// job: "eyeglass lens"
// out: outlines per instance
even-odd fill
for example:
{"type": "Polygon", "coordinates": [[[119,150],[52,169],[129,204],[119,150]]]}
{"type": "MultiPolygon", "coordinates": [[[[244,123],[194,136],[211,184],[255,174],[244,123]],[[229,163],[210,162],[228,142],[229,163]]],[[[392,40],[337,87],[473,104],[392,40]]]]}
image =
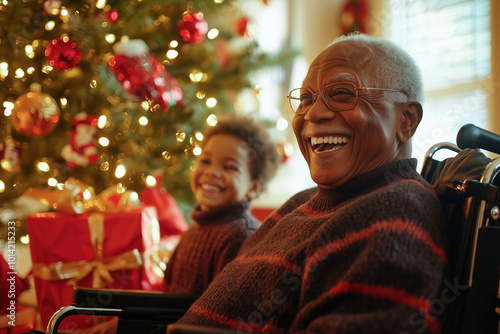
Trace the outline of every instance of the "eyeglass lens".
{"type": "Polygon", "coordinates": [[[299,114],[307,112],[307,110],[321,95],[325,103],[330,110],[339,111],[349,110],[354,108],[357,100],[356,97],[356,89],[353,84],[345,83],[335,83],[337,84],[328,85],[324,87],[322,94],[313,94],[313,92],[308,89],[302,89],[300,88],[292,90],[288,96],[292,110],[299,114]]]}

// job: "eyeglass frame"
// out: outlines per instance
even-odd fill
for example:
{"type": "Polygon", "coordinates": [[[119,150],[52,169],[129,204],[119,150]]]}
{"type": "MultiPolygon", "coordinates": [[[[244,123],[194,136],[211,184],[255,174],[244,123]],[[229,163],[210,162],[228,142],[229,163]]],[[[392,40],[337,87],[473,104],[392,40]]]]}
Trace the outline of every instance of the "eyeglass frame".
{"type": "Polygon", "coordinates": [[[308,112],[299,113],[293,108],[292,103],[292,99],[297,100],[297,98],[293,98],[291,95],[293,91],[300,90],[307,90],[312,93],[313,101],[311,106],[316,102],[319,96],[323,96],[323,101],[326,107],[333,112],[346,111],[354,109],[357,104],[359,96],[359,91],[377,90],[384,91],[388,91],[397,92],[405,94],[402,90],[386,88],[380,88],[360,86],[356,86],[353,82],[334,82],[323,87],[321,93],[314,93],[311,89],[305,88],[296,88],[291,90],[287,96],[291,108],[295,115],[304,115],[308,112]],[[354,87],[356,94],[356,98],[352,107],[348,109],[336,110],[331,109],[327,102],[323,93],[326,88],[332,86],[336,85],[339,84],[346,84],[351,85],[354,87]]]}

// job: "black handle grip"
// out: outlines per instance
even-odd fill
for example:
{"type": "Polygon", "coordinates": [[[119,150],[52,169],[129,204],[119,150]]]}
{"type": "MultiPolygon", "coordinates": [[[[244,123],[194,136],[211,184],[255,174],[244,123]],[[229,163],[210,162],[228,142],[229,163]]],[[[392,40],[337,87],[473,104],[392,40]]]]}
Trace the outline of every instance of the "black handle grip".
{"type": "Polygon", "coordinates": [[[467,124],[462,126],[457,135],[457,144],[461,149],[470,148],[479,148],[487,150],[495,153],[500,154],[500,135],[491,132],[476,126],[472,124],[467,124]]]}

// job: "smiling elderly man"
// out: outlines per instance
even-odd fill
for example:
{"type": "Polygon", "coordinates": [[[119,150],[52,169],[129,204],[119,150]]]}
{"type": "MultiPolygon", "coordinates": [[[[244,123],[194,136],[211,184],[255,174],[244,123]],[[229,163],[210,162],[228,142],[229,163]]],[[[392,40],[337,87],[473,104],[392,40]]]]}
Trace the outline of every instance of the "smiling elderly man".
{"type": "Polygon", "coordinates": [[[237,258],[226,267],[179,323],[235,329],[245,331],[280,333],[312,332],[317,333],[439,333],[438,310],[433,310],[432,301],[439,296],[440,286],[445,277],[447,260],[444,250],[444,225],[440,204],[430,185],[424,181],[416,171],[416,160],[411,158],[411,139],[422,117],[422,83],[419,69],[411,57],[392,43],[366,35],[351,35],[336,40],[319,55],[311,65],[301,88],[292,90],[288,97],[294,113],[293,127],[300,149],[308,164],[312,178],[318,186],[296,194],[268,218],[252,237],[244,244],[237,258]]]}

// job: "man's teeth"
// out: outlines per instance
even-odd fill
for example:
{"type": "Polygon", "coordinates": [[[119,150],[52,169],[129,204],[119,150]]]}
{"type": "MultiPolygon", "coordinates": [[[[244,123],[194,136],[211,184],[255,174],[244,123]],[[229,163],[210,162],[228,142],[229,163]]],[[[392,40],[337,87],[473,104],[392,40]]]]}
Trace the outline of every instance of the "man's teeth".
{"type": "Polygon", "coordinates": [[[311,144],[314,145],[326,143],[327,144],[343,144],[347,143],[347,137],[339,136],[327,136],[323,137],[311,137],[311,144]]]}

